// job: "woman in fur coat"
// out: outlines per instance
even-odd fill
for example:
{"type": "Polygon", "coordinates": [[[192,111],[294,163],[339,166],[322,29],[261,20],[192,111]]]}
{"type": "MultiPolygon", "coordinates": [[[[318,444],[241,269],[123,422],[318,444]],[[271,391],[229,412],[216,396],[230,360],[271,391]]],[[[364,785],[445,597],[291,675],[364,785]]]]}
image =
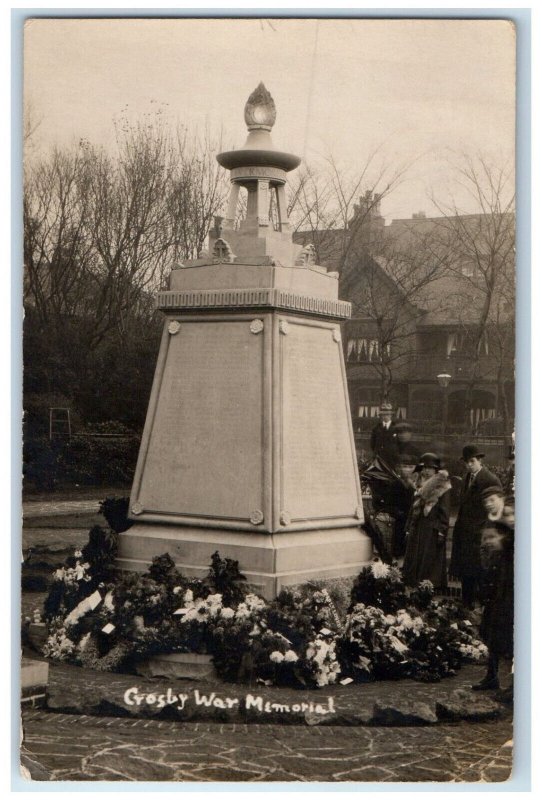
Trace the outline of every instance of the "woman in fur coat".
{"type": "Polygon", "coordinates": [[[441,470],[440,460],[434,453],[424,453],[415,471],[422,473],[420,485],[414,496],[406,527],[407,536],[405,557],[403,565],[403,578],[406,585],[412,587],[424,580],[430,580],[436,589],[445,588],[447,584],[446,557],[446,540],[449,523],[449,510],[451,485],[447,471],[441,470]]]}

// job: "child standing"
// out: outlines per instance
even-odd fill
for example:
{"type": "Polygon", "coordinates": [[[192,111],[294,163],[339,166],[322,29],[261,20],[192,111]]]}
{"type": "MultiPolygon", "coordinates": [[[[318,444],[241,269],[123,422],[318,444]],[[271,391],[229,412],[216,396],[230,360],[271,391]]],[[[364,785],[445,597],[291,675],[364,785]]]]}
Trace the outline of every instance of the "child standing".
{"type": "Polygon", "coordinates": [[[482,531],[481,556],[482,567],[481,598],[483,609],[480,631],[480,636],[487,646],[489,651],[487,672],[482,681],[472,687],[473,690],[498,690],[500,686],[498,672],[500,658],[513,658],[514,575],[514,518],[512,509],[505,506],[504,493],[500,486],[494,485],[483,490],[482,497],[488,516],[488,520],[482,531]]]}

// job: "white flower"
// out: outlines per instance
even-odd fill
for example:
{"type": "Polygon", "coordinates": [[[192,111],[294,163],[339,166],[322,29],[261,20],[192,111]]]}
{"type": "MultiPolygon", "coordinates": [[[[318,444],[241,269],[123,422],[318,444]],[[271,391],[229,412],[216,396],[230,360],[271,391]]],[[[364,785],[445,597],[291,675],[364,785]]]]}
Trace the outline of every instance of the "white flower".
{"type": "Polygon", "coordinates": [[[60,568],[55,571],[54,575],[54,579],[59,580],[63,580],[65,576],[65,572],[64,568],[60,568]]]}
{"type": "Polygon", "coordinates": [[[84,651],[86,647],[91,636],[91,635],[90,631],[84,635],[83,636],[80,641],[78,647],[79,651],[84,651]]]}
{"type": "Polygon", "coordinates": [[[186,605],[187,604],[193,602],[193,598],[194,599],[192,590],[188,589],[185,593],[183,598],[186,605]]]}
{"type": "Polygon", "coordinates": [[[215,594],[213,595],[209,595],[206,599],[206,601],[207,605],[213,607],[222,605],[222,595],[220,594],[215,594]]]}
{"type": "Polygon", "coordinates": [[[199,618],[198,612],[196,608],[192,607],[192,608],[187,609],[186,613],[182,616],[180,621],[184,624],[188,622],[193,621],[199,618]]]}
{"type": "Polygon", "coordinates": [[[393,647],[397,652],[402,653],[408,651],[408,646],[402,642],[395,636],[391,636],[390,640],[393,647]]]}
{"type": "Polygon", "coordinates": [[[236,614],[236,618],[242,620],[247,618],[251,616],[251,612],[245,603],[240,603],[237,609],[236,614]]]}
{"type": "Polygon", "coordinates": [[[174,595],[175,595],[179,594],[182,590],[182,587],[178,586],[175,586],[172,591],[174,595]]]}
{"type": "Polygon", "coordinates": [[[74,556],[76,559],[80,559],[82,556],[82,552],[80,549],[76,549],[74,552],[74,556]]]}
{"type": "Polygon", "coordinates": [[[270,655],[269,657],[271,661],[278,664],[284,661],[285,657],[280,651],[273,651],[270,655]]]}
{"type": "Polygon", "coordinates": [[[240,605],[245,605],[252,611],[259,611],[264,609],[266,605],[265,601],[254,594],[248,594],[245,598],[245,603],[240,605]]]}
{"type": "Polygon", "coordinates": [[[220,611],[220,616],[225,619],[231,619],[235,616],[235,612],[232,608],[228,607],[223,607],[220,611]]]}
{"type": "Polygon", "coordinates": [[[286,651],[284,655],[284,660],[287,662],[292,663],[298,661],[298,657],[294,650],[290,650],[292,649],[286,651]]]}
{"type": "Polygon", "coordinates": [[[108,591],[104,598],[103,606],[110,611],[114,611],[115,605],[114,607],[113,595],[113,591],[108,591]]]}
{"type": "Polygon", "coordinates": [[[389,566],[380,561],[376,561],[371,564],[371,570],[373,574],[376,579],[385,578],[389,575],[389,566]]]}

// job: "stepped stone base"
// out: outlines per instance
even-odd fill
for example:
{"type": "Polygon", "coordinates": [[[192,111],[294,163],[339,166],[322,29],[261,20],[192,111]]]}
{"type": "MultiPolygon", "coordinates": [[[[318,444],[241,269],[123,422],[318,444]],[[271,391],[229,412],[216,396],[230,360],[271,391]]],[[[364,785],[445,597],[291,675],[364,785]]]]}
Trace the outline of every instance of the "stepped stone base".
{"type": "Polygon", "coordinates": [[[323,580],[356,575],[372,559],[372,546],[369,537],[358,527],[275,533],[263,533],[139,523],[120,535],[118,566],[124,570],[145,571],[153,557],[168,552],[184,575],[202,578],[207,574],[213,553],[217,550],[222,558],[227,557],[239,561],[240,568],[254,590],[268,599],[274,598],[284,586],[298,585],[311,580],[323,580]]]}

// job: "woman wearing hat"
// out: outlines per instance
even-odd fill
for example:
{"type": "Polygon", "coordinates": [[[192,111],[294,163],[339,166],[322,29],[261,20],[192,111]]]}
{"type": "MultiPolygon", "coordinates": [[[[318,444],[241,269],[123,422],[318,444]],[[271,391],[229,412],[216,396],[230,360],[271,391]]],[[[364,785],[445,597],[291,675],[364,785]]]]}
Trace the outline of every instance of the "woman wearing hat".
{"type": "Polygon", "coordinates": [[[472,609],[477,598],[482,571],[480,556],[481,532],[486,519],[486,512],[481,492],[489,486],[501,486],[499,479],[482,464],[483,454],[476,445],[468,445],[463,448],[462,457],[468,471],[462,481],[458,514],[453,533],[450,575],[461,580],[463,602],[472,609]]]}
{"type": "Polygon", "coordinates": [[[451,485],[447,472],[441,469],[440,459],[434,453],[425,453],[416,467],[416,471],[420,473],[421,483],[414,496],[406,527],[407,538],[403,572],[404,583],[408,586],[415,586],[423,580],[430,580],[437,589],[446,587],[446,539],[449,523],[449,509],[451,485]]]}

